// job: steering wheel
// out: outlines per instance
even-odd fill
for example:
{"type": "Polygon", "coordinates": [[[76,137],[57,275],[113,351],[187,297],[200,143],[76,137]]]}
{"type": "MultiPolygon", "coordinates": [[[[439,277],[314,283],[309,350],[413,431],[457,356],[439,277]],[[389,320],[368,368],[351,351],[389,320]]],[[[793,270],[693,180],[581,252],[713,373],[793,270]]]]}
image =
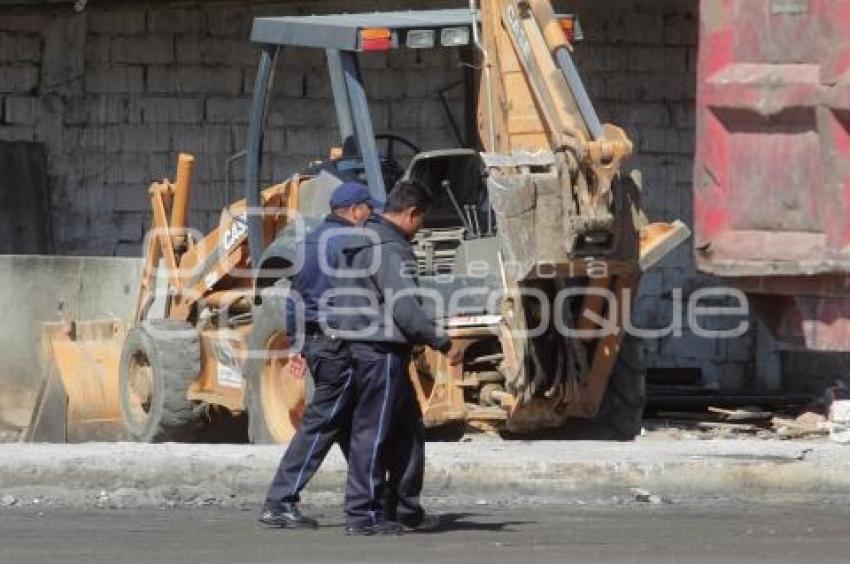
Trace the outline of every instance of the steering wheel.
{"type": "Polygon", "coordinates": [[[420,147],[408,139],[399,135],[388,133],[375,134],[375,142],[386,141],[386,151],[381,155],[387,162],[387,163],[399,177],[403,174],[405,169],[396,157],[396,151],[395,147],[396,143],[404,146],[411,154],[410,158],[421,152],[420,147]]]}

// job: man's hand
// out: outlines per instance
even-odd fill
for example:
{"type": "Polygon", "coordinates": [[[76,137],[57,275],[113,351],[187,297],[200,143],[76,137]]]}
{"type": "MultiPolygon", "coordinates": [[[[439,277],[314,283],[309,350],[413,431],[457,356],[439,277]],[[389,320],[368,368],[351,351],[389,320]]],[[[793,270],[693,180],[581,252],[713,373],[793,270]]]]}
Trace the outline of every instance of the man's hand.
{"type": "Polygon", "coordinates": [[[456,343],[452,343],[451,348],[445,353],[449,363],[449,365],[454,366],[460,365],[463,360],[463,351],[456,343]]]}

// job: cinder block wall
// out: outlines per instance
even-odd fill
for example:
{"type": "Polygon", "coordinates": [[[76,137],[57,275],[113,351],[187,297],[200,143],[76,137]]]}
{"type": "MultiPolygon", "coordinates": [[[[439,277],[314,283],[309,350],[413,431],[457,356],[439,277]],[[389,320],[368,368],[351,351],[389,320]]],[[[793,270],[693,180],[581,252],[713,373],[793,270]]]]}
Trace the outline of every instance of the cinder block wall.
{"type": "MultiPolygon", "coordinates": [[[[153,178],[173,174],[175,154],[180,150],[193,152],[198,158],[190,223],[203,231],[218,221],[218,211],[229,200],[225,182],[227,157],[242,148],[257,51],[246,42],[252,16],[466,5],[465,1],[396,1],[329,0],[281,2],[219,2],[95,3],[78,15],[69,8],[0,9],[0,140],[39,140],[47,145],[53,231],[57,251],[64,254],[138,255],[148,215],[146,186],[153,178]]],[[[588,41],[578,46],[576,57],[602,118],[623,125],[637,143],[638,153],[629,166],[643,170],[647,208],[652,219],[691,219],[691,181],[694,146],[694,112],[696,57],[696,0],[556,1],[557,9],[580,14],[588,41]]],[[[450,145],[454,141],[435,91],[461,77],[455,52],[441,51],[369,56],[363,60],[377,129],[400,132],[428,148],[450,145]]],[[[321,52],[290,51],[282,57],[269,135],[266,181],[282,178],[320,156],[338,139],[321,52]]],[[[682,338],[655,339],[649,343],[650,363],[655,366],[694,366],[703,368],[705,382],[739,385],[751,374],[753,341],[750,335],[734,341],[706,341],[686,332],[682,338]]],[[[692,289],[711,282],[695,273],[689,245],[685,245],[645,277],[637,305],[639,326],[665,327],[672,317],[672,289],[683,287],[685,298],[692,289]]],[[[233,180],[241,179],[241,166],[234,167],[233,180]]]]}

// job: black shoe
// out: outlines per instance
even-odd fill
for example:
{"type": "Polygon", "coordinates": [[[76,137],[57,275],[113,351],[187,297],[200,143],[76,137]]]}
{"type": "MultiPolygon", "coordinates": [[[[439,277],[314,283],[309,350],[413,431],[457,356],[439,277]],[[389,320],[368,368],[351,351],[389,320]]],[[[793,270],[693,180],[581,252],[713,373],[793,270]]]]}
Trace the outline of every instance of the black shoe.
{"type": "Polygon", "coordinates": [[[319,523],[314,519],[306,516],[301,513],[296,503],[288,502],[277,502],[267,501],[262,508],[258,521],[265,525],[282,528],[303,528],[316,529],[319,523]]]}
{"type": "Polygon", "coordinates": [[[404,533],[404,529],[400,524],[389,521],[382,521],[375,524],[347,525],[345,531],[348,536],[368,536],[383,535],[396,536],[404,533]]]}
{"type": "Polygon", "coordinates": [[[431,514],[423,514],[417,521],[401,520],[399,522],[405,532],[426,532],[433,531],[439,527],[440,523],[439,515],[431,514]]]}

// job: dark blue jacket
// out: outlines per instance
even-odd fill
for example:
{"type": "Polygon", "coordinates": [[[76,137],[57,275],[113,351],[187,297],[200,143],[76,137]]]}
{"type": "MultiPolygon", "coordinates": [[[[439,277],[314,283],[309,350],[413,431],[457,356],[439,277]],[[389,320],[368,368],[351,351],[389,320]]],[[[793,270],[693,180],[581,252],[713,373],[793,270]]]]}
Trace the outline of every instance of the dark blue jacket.
{"type": "Polygon", "coordinates": [[[446,353],[452,344],[422,305],[417,273],[416,259],[410,243],[399,229],[379,216],[372,216],[361,229],[353,229],[351,237],[344,244],[339,262],[343,271],[352,269],[365,275],[354,277],[337,277],[333,280],[336,285],[332,306],[332,323],[341,338],[350,341],[381,342],[409,345],[425,345],[446,353]]]}
{"type": "Polygon", "coordinates": [[[319,323],[326,319],[327,312],[320,310],[321,300],[326,291],[334,285],[328,272],[322,272],[320,253],[324,253],[327,265],[335,269],[338,268],[338,258],[353,224],[338,216],[330,214],[298,244],[298,256],[303,258],[302,266],[293,278],[291,287],[293,292],[300,297],[304,305],[303,320],[298,318],[293,300],[287,300],[287,326],[291,333],[300,331],[302,327],[298,322],[305,324],[319,323]],[[343,229],[344,232],[327,234],[323,242],[323,235],[334,229],[343,229]]]}

